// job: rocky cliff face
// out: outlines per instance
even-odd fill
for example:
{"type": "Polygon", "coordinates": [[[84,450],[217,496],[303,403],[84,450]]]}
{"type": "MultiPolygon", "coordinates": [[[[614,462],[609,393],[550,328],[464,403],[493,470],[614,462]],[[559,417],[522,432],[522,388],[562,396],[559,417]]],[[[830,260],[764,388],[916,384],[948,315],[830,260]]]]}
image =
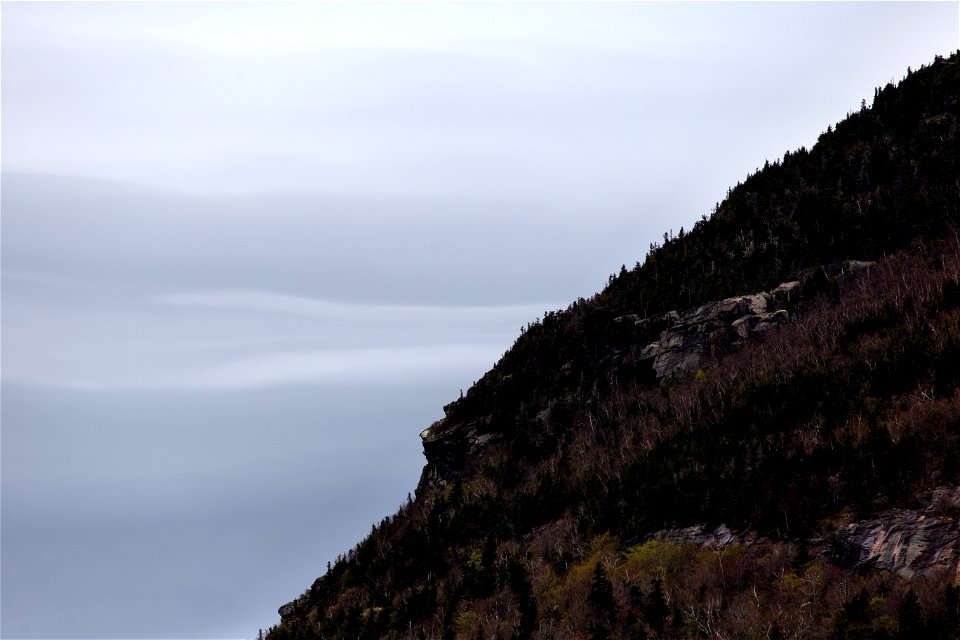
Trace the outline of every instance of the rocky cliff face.
{"type": "Polygon", "coordinates": [[[464,467],[468,456],[474,457],[482,456],[486,448],[502,439],[502,434],[483,432],[488,420],[480,420],[452,425],[448,425],[446,417],[420,433],[427,462],[422,473],[417,492],[428,486],[436,488],[445,486],[451,476],[464,467]]]}
{"type": "Polygon", "coordinates": [[[875,518],[845,525],[836,532],[836,539],[840,541],[839,551],[848,561],[898,573],[906,579],[916,575],[933,576],[946,576],[955,583],[960,581],[960,493],[960,487],[941,487],[926,496],[926,505],[916,510],[893,509],[882,512],[875,518]]]}

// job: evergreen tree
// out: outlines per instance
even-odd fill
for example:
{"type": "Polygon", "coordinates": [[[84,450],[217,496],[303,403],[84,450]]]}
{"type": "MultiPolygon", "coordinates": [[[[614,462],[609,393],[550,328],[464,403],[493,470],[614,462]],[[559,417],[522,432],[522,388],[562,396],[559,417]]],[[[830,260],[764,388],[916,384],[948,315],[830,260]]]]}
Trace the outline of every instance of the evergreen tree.
{"type": "Polygon", "coordinates": [[[903,640],[907,640],[924,637],[921,610],[918,597],[911,588],[904,597],[898,608],[898,616],[899,630],[898,637],[903,640]]]}
{"type": "Polygon", "coordinates": [[[605,618],[609,617],[609,614],[613,612],[615,605],[613,595],[613,587],[601,562],[597,562],[595,566],[592,584],[590,594],[590,600],[600,615],[605,618]]]}
{"type": "Polygon", "coordinates": [[[662,579],[658,578],[654,580],[650,593],[647,598],[646,606],[644,612],[648,624],[655,630],[658,635],[662,634],[669,612],[669,608],[664,597],[662,579]]]}

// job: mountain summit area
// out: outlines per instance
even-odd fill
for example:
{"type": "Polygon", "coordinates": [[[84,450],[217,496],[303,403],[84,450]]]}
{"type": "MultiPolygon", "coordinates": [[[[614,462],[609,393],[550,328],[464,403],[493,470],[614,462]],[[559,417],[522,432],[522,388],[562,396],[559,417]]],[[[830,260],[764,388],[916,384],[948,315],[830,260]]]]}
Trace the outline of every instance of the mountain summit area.
{"type": "Polygon", "coordinates": [[[643,262],[612,276],[603,291],[528,325],[501,360],[421,434],[427,462],[414,496],[335,563],[300,596],[284,606],[267,638],[588,639],[615,638],[876,639],[960,637],[960,124],[960,51],[876,90],[873,100],[822,134],[813,148],[788,152],[733,187],[710,215],[651,246],[643,262]]]}

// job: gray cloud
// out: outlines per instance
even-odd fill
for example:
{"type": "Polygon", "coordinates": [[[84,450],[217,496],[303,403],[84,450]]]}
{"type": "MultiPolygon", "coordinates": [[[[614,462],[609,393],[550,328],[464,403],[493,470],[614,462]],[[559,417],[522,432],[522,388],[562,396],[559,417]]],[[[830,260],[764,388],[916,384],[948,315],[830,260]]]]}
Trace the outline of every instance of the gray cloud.
{"type": "Polygon", "coordinates": [[[239,3],[13,3],[2,7],[2,258],[2,636],[7,637],[246,637],[276,621],[276,606],[295,596],[414,488],[422,462],[417,433],[502,354],[529,320],[600,288],[608,274],[635,262],[664,230],[688,227],[762,161],[806,144],[886,81],[957,47],[955,3],[530,3],[504,4],[239,3]]]}

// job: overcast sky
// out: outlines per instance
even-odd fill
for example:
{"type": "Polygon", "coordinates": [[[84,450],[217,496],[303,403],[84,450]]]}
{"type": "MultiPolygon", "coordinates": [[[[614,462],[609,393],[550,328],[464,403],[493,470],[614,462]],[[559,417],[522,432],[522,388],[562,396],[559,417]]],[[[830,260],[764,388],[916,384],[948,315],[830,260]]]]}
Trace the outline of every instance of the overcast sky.
{"type": "Polygon", "coordinates": [[[2,566],[0,635],[6,638],[241,638],[277,622],[276,608],[297,595],[414,489],[423,463],[418,433],[507,350],[525,323],[600,289],[609,274],[640,259],[665,230],[689,227],[749,171],[815,139],[881,85],[960,47],[958,3],[420,3],[102,3],[3,3],[2,8],[2,566]]]}

